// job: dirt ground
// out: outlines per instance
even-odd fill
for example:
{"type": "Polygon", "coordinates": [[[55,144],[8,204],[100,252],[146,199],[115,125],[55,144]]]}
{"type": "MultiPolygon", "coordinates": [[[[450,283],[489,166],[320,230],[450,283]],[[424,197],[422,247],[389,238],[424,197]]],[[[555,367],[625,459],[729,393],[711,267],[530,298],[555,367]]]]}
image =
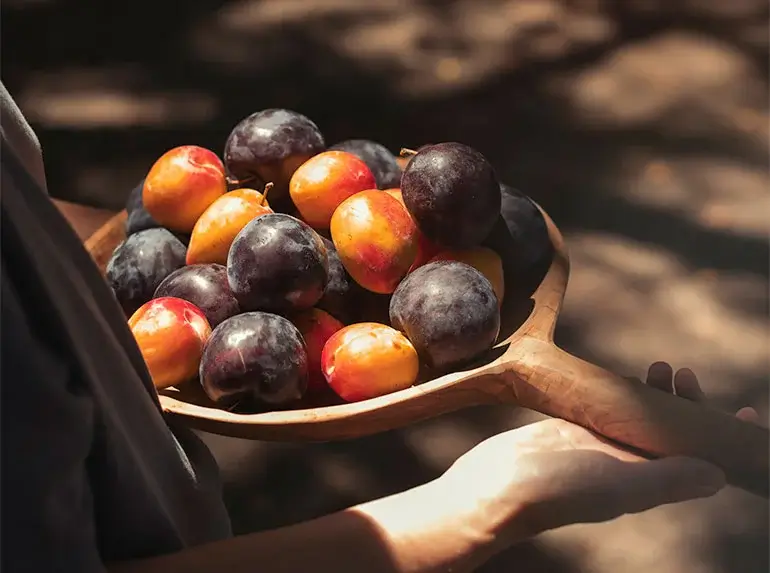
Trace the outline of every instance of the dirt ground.
{"type": "MultiPolygon", "coordinates": [[[[660,359],[695,369],[718,406],[733,409],[749,403],[768,416],[768,215],[768,3],[758,0],[571,0],[376,0],[250,0],[223,2],[189,1],[182,10],[169,3],[134,0],[127,9],[96,0],[6,0],[3,4],[2,72],[4,81],[37,128],[44,147],[51,193],[57,197],[119,209],[129,189],[163,150],[190,142],[221,150],[227,133],[242,117],[261,108],[277,106],[300,110],[318,122],[330,143],[350,137],[374,138],[394,149],[453,139],[476,146],[494,162],[503,180],[527,192],[545,207],[566,234],[574,270],[556,338],[565,349],[624,375],[642,375],[648,363],[660,359]]],[[[293,522],[415,485],[438,474],[463,452],[486,436],[532,419],[526,411],[501,407],[470,410],[367,439],[319,445],[263,444],[206,436],[222,466],[236,530],[247,531],[293,522]]],[[[568,527],[513,549],[485,567],[484,572],[520,571],[616,573],[763,573],[768,571],[768,502],[732,488],[710,500],[676,505],[598,525],[568,527]]]]}

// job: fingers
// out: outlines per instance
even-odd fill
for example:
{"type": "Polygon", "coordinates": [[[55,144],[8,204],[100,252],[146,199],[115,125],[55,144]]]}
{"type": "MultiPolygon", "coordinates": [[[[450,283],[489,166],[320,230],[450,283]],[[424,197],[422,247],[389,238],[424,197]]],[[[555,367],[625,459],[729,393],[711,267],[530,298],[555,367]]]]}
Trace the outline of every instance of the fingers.
{"type": "Polygon", "coordinates": [[[693,371],[688,368],[684,368],[679,370],[674,374],[672,367],[667,363],[662,361],[654,363],[649,367],[647,377],[647,384],[658,389],[684,398],[696,402],[704,402],[707,398],[700,386],[699,382],[693,371]]]}
{"type": "Polygon", "coordinates": [[[647,384],[658,389],[673,394],[674,390],[672,381],[673,377],[673,369],[668,363],[660,361],[662,362],[655,362],[649,367],[647,375],[647,384]]]}
{"type": "MultiPolygon", "coordinates": [[[[526,522],[536,530],[532,534],[548,529],[576,523],[594,523],[608,521],[624,515],[638,513],[663,505],[712,496],[726,485],[725,475],[720,469],[704,461],[682,457],[671,457],[642,462],[625,462],[599,451],[574,451],[555,454],[539,454],[534,469],[530,468],[526,476],[520,474],[521,486],[516,491],[526,493],[526,503],[522,504],[527,510],[526,522]]],[[[527,467],[526,458],[521,458],[521,468],[527,467]]]]}
{"type": "Polygon", "coordinates": [[[693,371],[687,368],[684,368],[677,371],[674,377],[673,383],[675,391],[677,395],[692,401],[698,402],[702,402],[706,401],[706,396],[701,388],[698,380],[693,371]]]}
{"type": "Polygon", "coordinates": [[[725,475],[720,469],[704,461],[685,457],[669,457],[642,463],[622,463],[622,467],[618,469],[616,478],[612,486],[613,493],[610,497],[614,503],[614,512],[618,515],[629,513],[638,513],[662,505],[713,496],[726,485],[725,475]]]}

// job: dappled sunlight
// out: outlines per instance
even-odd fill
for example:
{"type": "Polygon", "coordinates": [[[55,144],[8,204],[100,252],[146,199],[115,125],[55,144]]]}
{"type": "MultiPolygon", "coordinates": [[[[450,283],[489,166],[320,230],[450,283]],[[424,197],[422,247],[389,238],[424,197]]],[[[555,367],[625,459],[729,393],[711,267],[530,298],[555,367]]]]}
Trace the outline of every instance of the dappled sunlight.
{"type": "Polygon", "coordinates": [[[706,228],[763,239],[767,236],[767,220],[770,213],[770,196],[767,192],[770,180],[766,169],[749,165],[727,158],[708,156],[681,157],[674,153],[638,167],[632,166],[622,170],[622,175],[629,183],[623,191],[627,198],[640,204],[669,210],[706,228]]]}
{"type": "Polygon", "coordinates": [[[592,127],[605,126],[612,129],[644,126],[675,135],[710,134],[722,122],[729,122],[731,112],[748,106],[765,107],[767,87],[756,78],[752,66],[739,51],[725,43],[716,41],[706,36],[684,31],[671,31],[642,42],[634,43],[608,55],[599,65],[578,73],[572,82],[566,84],[565,95],[574,107],[577,117],[592,127]]]}
{"type": "Polygon", "coordinates": [[[33,76],[28,84],[17,96],[17,100],[30,121],[43,124],[51,128],[67,128],[88,129],[92,128],[165,127],[176,124],[187,125],[210,121],[217,113],[217,102],[206,92],[172,91],[148,87],[149,82],[136,67],[108,68],[79,68],[39,73],[33,76]]]}
{"type": "MultiPolygon", "coordinates": [[[[769,329],[768,166],[768,9],[766,0],[576,0],[244,0],[209,3],[192,0],[184,6],[140,0],[120,8],[95,0],[9,0],[3,4],[3,79],[35,126],[45,149],[48,186],[53,196],[113,209],[121,209],[128,193],[162,152],[175,145],[199,144],[221,153],[228,133],[245,115],[266,107],[292,107],[316,120],[329,144],[355,136],[376,139],[392,150],[451,139],[475,146],[494,162],[501,179],[536,198],[565,233],[572,261],[571,279],[556,338],[566,350],[621,374],[643,377],[649,363],[661,359],[694,368],[720,407],[752,405],[768,416],[769,329]]],[[[222,468],[226,496],[237,532],[260,529],[297,521],[425,482],[486,436],[543,417],[528,411],[498,405],[458,412],[378,436],[324,445],[260,443],[203,434],[222,468]]],[[[603,573],[760,573],[767,570],[767,508],[747,494],[732,489],[712,499],[669,507],[599,525],[569,527],[543,536],[528,552],[518,547],[483,571],[537,570],[603,573]]]]}
{"type": "Polygon", "coordinates": [[[428,3],[393,0],[367,4],[350,0],[321,0],[312,2],[276,0],[245,0],[225,6],[215,18],[207,18],[199,22],[191,41],[200,58],[232,70],[263,70],[277,65],[292,52],[291,44],[297,34],[308,35],[365,70],[388,73],[390,89],[403,96],[430,97],[450,90],[467,89],[523,64],[553,60],[579,49],[607,42],[613,38],[615,29],[613,20],[600,12],[572,7],[554,0],[478,0],[474,2],[448,2],[441,6],[428,3]],[[260,37],[270,37],[270,42],[260,41],[260,37]]]}
{"type": "Polygon", "coordinates": [[[728,395],[742,391],[735,378],[763,378],[767,374],[770,331],[766,316],[767,281],[760,276],[743,273],[734,276],[703,272],[695,273],[663,249],[655,249],[640,243],[593,233],[575,233],[568,237],[572,256],[572,272],[564,310],[564,319],[580,326],[581,344],[606,363],[626,364],[640,372],[653,360],[671,360],[676,367],[689,366],[702,375],[705,390],[715,395],[728,395]],[[757,306],[749,312],[742,311],[740,306],[753,299],[757,306]],[[723,284],[731,285],[725,290],[733,296],[724,299],[723,284]]]}

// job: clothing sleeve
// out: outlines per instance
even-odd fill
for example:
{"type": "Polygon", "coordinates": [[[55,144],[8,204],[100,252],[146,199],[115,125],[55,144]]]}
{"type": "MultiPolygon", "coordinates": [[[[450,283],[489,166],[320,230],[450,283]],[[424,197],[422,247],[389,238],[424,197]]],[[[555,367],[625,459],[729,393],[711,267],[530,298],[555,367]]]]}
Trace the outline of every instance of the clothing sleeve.
{"type": "Polygon", "coordinates": [[[87,468],[87,461],[94,433],[94,408],[92,398],[72,385],[74,380],[66,359],[59,355],[41,326],[46,321],[25,308],[17,286],[11,283],[7,266],[3,263],[1,303],[2,341],[0,391],[2,457],[1,504],[2,518],[2,570],[18,572],[68,572],[93,573],[105,571],[99,555],[87,468]]]}

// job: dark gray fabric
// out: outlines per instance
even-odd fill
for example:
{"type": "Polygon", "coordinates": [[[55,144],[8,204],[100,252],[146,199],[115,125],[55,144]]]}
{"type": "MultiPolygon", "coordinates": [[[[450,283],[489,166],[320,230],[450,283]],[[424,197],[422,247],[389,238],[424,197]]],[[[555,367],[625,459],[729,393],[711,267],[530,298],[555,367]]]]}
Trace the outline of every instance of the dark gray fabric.
{"type": "Polygon", "coordinates": [[[217,467],[206,447],[188,430],[170,426],[162,413],[148,373],[117,302],[76,235],[47,196],[43,173],[34,173],[36,144],[14,107],[3,97],[2,148],[0,152],[2,213],[2,331],[1,425],[2,455],[2,571],[81,572],[101,571],[103,563],[166,553],[231,535],[230,524],[222,499],[217,467]]]}

